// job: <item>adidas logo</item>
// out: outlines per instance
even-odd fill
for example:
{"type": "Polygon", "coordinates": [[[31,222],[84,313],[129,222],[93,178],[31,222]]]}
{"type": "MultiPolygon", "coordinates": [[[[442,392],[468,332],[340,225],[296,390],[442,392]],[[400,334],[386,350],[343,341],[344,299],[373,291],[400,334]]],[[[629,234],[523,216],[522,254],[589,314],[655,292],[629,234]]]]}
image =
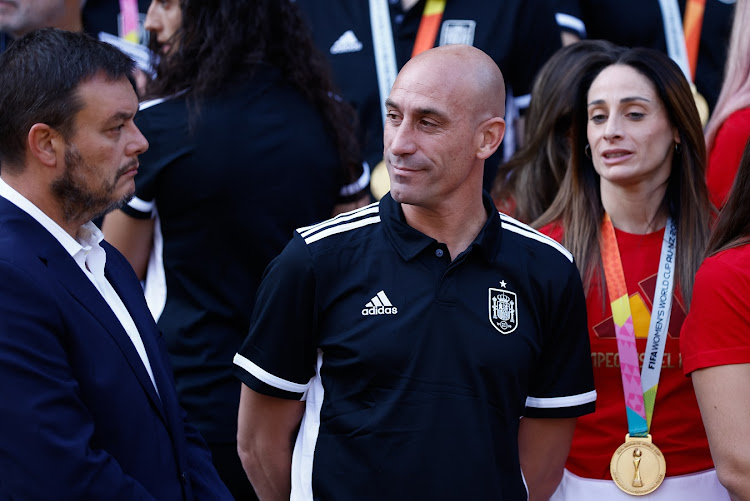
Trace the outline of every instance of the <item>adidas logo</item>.
{"type": "Polygon", "coordinates": [[[398,313],[398,310],[390,301],[383,290],[382,290],[365,305],[361,312],[363,316],[380,315],[393,315],[398,313]]]}
{"type": "Polygon", "coordinates": [[[363,47],[363,45],[357,38],[352,30],[348,30],[338,38],[330,48],[330,54],[336,54],[349,53],[361,51],[363,47]]]}

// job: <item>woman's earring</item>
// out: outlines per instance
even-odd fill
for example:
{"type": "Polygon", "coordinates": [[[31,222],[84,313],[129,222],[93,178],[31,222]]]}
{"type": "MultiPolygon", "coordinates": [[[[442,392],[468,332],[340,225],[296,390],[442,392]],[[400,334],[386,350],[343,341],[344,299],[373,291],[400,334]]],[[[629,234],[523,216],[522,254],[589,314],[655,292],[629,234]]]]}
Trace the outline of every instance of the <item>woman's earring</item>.
{"type": "Polygon", "coordinates": [[[584,151],[586,156],[591,159],[592,158],[590,145],[588,144],[585,145],[584,151]]]}
{"type": "Polygon", "coordinates": [[[682,152],[682,147],[681,143],[675,143],[674,148],[675,153],[677,154],[681,154],[682,152]]]}

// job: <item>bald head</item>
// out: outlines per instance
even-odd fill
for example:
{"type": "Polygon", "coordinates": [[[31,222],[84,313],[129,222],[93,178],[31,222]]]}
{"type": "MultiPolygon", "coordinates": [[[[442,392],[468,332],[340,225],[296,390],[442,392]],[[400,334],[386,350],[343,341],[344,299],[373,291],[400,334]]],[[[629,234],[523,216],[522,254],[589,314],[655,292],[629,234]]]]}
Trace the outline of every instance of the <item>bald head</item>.
{"type": "Polygon", "coordinates": [[[408,62],[401,70],[386,101],[387,116],[384,131],[384,156],[391,183],[391,195],[397,202],[439,213],[470,205],[479,218],[485,213],[482,198],[482,184],[484,163],[498,148],[506,129],[503,117],[505,96],[503,77],[498,67],[490,57],[476,48],[463,45],[450,45],[425,51],[408,62]]]}
{"type": "Polygon", "coordinates": [[[484,119],[493,116],[505,116],[505,87],[503,75],[494,60],[481,50],[469,45],[452,44],[434,48],[423,52],[408,61],[399,74],[399,78],[406,77],[412,72],[417,72],[421,78],[433,79],[445,88],[457,93],[464,101],[464,106],[482,113],[484,119]]]}

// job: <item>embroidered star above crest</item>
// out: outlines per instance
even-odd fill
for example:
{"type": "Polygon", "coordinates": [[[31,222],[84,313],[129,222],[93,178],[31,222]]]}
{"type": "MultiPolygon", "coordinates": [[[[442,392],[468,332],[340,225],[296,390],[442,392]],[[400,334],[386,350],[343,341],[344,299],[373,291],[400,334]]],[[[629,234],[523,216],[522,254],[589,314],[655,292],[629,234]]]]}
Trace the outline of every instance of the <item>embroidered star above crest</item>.
{"type": "Polygon", "coordinates": [[[500,286],[504,288],[506,288],[506,282],[503,280],[500,281],[500,286]]]}

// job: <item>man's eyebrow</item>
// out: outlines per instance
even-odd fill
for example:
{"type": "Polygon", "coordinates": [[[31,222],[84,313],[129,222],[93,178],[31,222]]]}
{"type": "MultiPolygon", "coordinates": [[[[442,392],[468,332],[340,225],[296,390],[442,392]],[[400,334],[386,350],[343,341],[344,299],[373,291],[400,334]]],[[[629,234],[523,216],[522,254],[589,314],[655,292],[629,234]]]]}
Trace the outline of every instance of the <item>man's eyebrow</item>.
{"type": "MultiPolygon", "coordinates": [[[[443,112],[435,108],[425,107],[420,108],[415,108],[416,113],[420,116],[431,116],[441,120],[447,120],[447,115],[443,112]]],[[[398,110],[401,110],[398,104],[389,98],[385,102],[386,107],[398,110]]]]}
{"type": "Polygon", "coordinates": [[[110,117],[108,121],[112,122],[117,121],[126,121],[134,117],[135,113],[123,111],[114,114],[110,117]]]}
{"type": "Polygon", "coordinates": [[[433,108],[424,107],[422,108],[417,108],[417,113],[421,116],[431,116],[441,120],[447,120],[447,115],[443,112],[437,109],[433,108]]]}

